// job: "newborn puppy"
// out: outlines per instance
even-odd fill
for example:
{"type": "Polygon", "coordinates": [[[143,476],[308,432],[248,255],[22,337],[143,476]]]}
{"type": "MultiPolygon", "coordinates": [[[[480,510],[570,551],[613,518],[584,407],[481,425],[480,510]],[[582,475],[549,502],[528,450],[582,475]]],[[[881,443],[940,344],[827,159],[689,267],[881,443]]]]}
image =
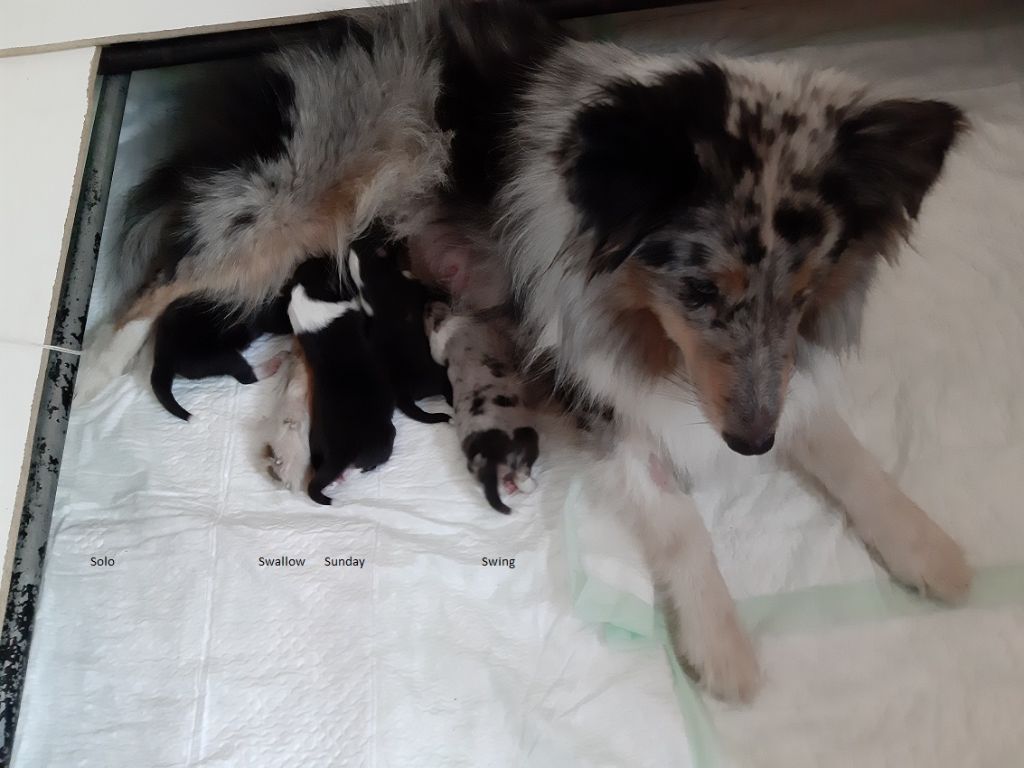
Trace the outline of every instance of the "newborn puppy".
{"type": "MultiPolygon", "coordinates": [[[[175,400],[172,389],[176,374],[192,380],[216,376],[232,376],[242,384],[252,384],[260,378],[241,353],[256,339],[265,333],[286,334],[292,332],[286,313],[287,302],[282,296],[261,309],[257,314],[242,320],[232,319],[232,308],[200,294],[194,294],[177,300],[168,306],[155,324],[154,359],[150,380],[154,395],[167,411],[183,420],[189,420],[192,415],[175,400]]],[[[273,375],[280,361],[275,358],[267,364],[262,377],[273,375]]]]}
{"type": "Polygon", "coordinates": [[[364,304],[355,286],[341,280],[337,261],[331,255],[306,260],[296,271],[288,307],[288,315],[308,369],[311,406],[309,441],[312,475],[307,488],[310,498],[321,504],[331,504],[331,499],[323,493],[326,487],[343,479],[344,472],[351,466],[368,472],[386,461],[391,455],[395,434],[392,419],[394,402],[387,376],[370,345],[364,304]]]}
{"type": "Polygon", "coordinates": [[[399,410],[411,419],[428,424],[449,422],[448,414],[424,412],[415,402],[421,398],[442,395],[452,404],[452,390],[445,369],[433,359],[424,329],[423,315],[431,293],[405,269],[408,263],[407,246],[402,242],[390,241],[386,231],[377,224],[352,245],[358,259],[350,267],[372,319],[370,323],[371,342],[389,376],[399,410]]]}
{"type": "Polygon", "coordinates": [[[269,476],[293,492],[299,492],[307,487],[310,477],[310,397],[308,369],[297,340],[293,338],[291,353],[287,353],[274,398],[274,402],[262,424],[264,441],[262,455],[263,465],[269,476]]]}
{"type": "Polygon", "coordinates": [[[533,413],[524,403],[526,386],[514,367],[514,351],[510,336],[499,320],[484,321],[466,316],[453,316],[449,306],[435,301],[427,307],[424,320],[430,341],[431,354],[438,363],[447,365],[454,396],[455,428],[470,471],[482,485],[486,499],[495,510],[508,514],[511,510],[502,501],[499,491],[499,480],[507,493],[532,491],[536,484],[530,473],[538,455],[538,435],[533,423],[533,413]]]}

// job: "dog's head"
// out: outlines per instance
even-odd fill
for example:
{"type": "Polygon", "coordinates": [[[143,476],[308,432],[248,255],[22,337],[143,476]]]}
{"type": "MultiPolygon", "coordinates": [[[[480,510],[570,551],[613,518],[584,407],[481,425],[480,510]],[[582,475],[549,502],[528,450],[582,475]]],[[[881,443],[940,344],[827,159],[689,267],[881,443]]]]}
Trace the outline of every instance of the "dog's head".
{"type": "Polygon", "coordinates": [[[965,120],[959,108],[939,101],[872,100],[863,89],[834,73],[806,73],[769,64],[705,64],[640,81],[624,80],[606,87],[602,97],[579,109],[557,155],[570,200],[577,210],[581,237],[588,238],[588,280],[602,274],[631,285],[628,293],[648,320],[636,332],[650,338],[652,326],[681,359],[706,416],[733,450],[746,455],[770,450],[793,366],[798,335],[813,337],[822,331],[830,313],[841,312],[851,297],[863,296],[879,254],[888,257],[907,233],[965,120]]]}

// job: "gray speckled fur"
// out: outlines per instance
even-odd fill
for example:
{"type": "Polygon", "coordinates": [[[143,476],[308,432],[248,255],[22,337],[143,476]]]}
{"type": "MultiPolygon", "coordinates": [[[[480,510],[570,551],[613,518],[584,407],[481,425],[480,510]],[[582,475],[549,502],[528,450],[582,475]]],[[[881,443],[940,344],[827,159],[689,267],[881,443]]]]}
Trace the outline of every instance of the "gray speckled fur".
{"type": "MultiPolygon", "coordinates": [[[[530,406],[526,384],[516,368],[513,325],[501,318],[479,319],[469,316],[454,316],[447,304],[433,303],[427,307],[425,322],[433,357],[439,364],[447,365],[453,392],[454,424],[460,444],[468,454],[471,438],[491,430],[498,430],[512,437],[520,428],[536,429],[536,415],[530,406]]],[[[532,489],[531,475],[532,461],[513,449],[503,462],[499,477],[510,473],[520,490],[532,489]]],[[[477,472],[478,457],[467,454],[471,471],[477,472]]]]}
{"type": "Polygon", "coordinates": [[[452,316],[444,305],[434,303],[428,310],[428,317],[442,317],[437,325],[428,327],[434,356],[438,363],[448,367],[453,390],[454,423],[460,442],[472,433],[495,428],[511,433],[517,427],[535,427],[534,412],[525,404],[526,386],[515,367],[514,326],[501,319],[479,320],[469,316],[452,316]],[[518,404],[504,407],[493,404],[494,397],[512,398],[518,404]],[[437,348],[438,337],[447,330],[448,334],[442,348],[437,348]],[[474,410],[473,400],[483,397],[483,406],[474,410]],[[495,376],[496,365],[501,365],[503,375],[495,376]]]}

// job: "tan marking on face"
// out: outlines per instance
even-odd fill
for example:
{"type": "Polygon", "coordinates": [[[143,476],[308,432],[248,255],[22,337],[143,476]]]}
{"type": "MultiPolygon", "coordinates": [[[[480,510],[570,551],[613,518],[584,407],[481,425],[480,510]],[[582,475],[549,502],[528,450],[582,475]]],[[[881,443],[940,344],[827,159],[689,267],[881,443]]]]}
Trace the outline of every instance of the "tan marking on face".
{"type": "Polygon", "coordinates": [[[652,308],[666,334],[681,350],[687,371],[701,399],[706,417],[716,429],[721,430],[724,423],[724,415],[728,406],[728,397],[734,381],[734,371],[727,361],[719,358],[676,308],[665,302],[657,302],[652,308]]]}
{"type": "Polygon", "coordinates": [[[714,280],[721,294],[733,302],[741,300],[749,286],[749,277],[746,269],[741,267],[735,267],[714,274],[714,280]]]}
{"type": "Polygon", "coordinates": [[[612,300],[617,309],[622,310],[648,309],[653,299],[653,288],[651,277],[645,269],[631,261],[627,261],[617,272],[618,279],[612,290],[612,300]]]}
{"type": "Polygon", "coordinates": [[[615,307],[615,323],[629,335],[632,348],[642,369],[653,378],[670,374],[679,364],[677,348],[668,337],[651,307],[654,295],[650,275],[641,267],[628,262],[620,269],[620,276],[612,294],[615,307]]]}
{"type": "Polygon", "coordinates": [[[669,374],[679,365],[679,357],[676,347],[668,337],[654,312],[647,309],[638,309],[621,313],[616,317],[620,326],[625,326],[632,342],[632,349],[639,363],[646,373],[652,377],[661,377],[669,374]]]}
{"type": "Polygon", "coordinates": [[[806,335],[820,316],[824,312],[833,304],[841,299],[856,282],[860,278],[863,265],[860,259],[855,254],[851,254],[841,260],[833,266],[824,279],[818,284],[813,293],[804,314],[799,330],[806,335]]]}
{"type": "Polygon", "coordinates": [[[793,277],[791,284],[791,297],[795,297],[809,288],[815,274],[815,265],[809,261],[804,263],[793,277]]]}

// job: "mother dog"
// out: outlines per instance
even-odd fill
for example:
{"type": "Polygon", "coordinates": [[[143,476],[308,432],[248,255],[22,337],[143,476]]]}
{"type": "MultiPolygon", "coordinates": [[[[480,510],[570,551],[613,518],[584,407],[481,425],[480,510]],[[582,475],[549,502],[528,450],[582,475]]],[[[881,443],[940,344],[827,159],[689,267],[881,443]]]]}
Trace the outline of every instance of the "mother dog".
{"type": "Polygon", "coordinates": [[[209,144],[156,173],[138,197],[124,257],[145,263],[145,280],[121,319],[146,322],[179,294],[203,289],[248,308],[271,296],[288,276],[296,253],[350,239],[368,220],[382,216],[420,245],[419,264],[427,275],[443,275],[471,306],[481,277],[497,275],[518,319],[528,363],[551,370],[580,407],[611,408],[618,433],[610,463],[624,490],[623,510],[635,526],[670,605],[676,648],[716,696],[746,700],[760,681],[756,657],[714,559],[711,542],[687,489],[701,482],[722,452],[749,455],[772,451],[820,481],[845,507],[853,527],[897,579],[947,601],[966,593],[972,575],[960,548],[884,474],[830,405],[829,381],[841,350],[857,340],[859,311],[879,259],[894,257],[966,120],[957,108],[944,102],[883,98],[843,75],[765,63],[636,54],[615,45],[579,42],[517,3],[458,2],[387,14],[334,42],[268,56],[262,75],[245,70],[252,102],[216,119],[217,135],[234,125],[226,161],[209,144]],[[474,259],[453,270],[445,261],[451,250],[430,245],[462,238],[477,245],[474,259]]]}

